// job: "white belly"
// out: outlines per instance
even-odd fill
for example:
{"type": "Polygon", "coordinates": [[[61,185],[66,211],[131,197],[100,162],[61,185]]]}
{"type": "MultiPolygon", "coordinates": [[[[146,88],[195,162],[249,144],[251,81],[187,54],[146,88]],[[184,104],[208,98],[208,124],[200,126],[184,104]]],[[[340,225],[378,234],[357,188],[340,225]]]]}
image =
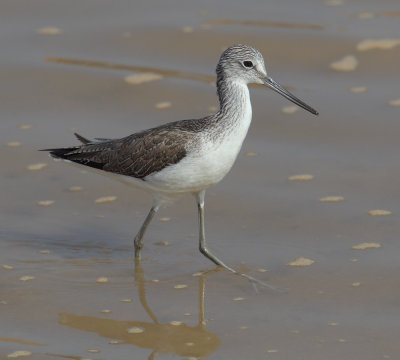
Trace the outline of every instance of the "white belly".
{"type": "Polygon", "coordinates": [[[223,136],[216,138],[205,136],[202,139],[201,146],[194,151],[189,151],[186,157],[177,164],[169,166],[157,173],[153,173],[144,179],[147,184],[160,192],[175,193],[193,193],[211,187],[220,181],[230,170],[236,159],[248,130],[251,120],[251,107],[238,122],[223,136]],[[212,139],[217,141],[209,141],[212,139]]]}

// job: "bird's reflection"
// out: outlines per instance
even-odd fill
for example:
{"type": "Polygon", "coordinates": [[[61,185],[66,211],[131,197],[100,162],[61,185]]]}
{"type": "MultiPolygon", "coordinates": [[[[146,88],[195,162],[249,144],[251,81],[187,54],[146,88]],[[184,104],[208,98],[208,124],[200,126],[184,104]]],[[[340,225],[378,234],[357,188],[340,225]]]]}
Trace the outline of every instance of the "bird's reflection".
{"type": "Polygon", "coordinates": [[[151,322],[139,321],[122,321],[89,316],[83,316],[65,313],[60,314],[61,318],[60,323],[79,330],[96,333],[100,336],[115,340],[118,340],[117,344],[128,344],[148,349],[153,349],[148,359],[155,359],[158,354],[166,353],[170,353],[182,356],[194,357],[204,359],[214,352],[220,345],[220,338],[206,328],[206,324],[204,312],[205,283],[207,275],[218,270],[212,270],[199,276],[199,302],[198,306],[199,316],[198,323],[194,326],[190,326],[183,323],[176,324],[166,323],[161,323],[151,309],[147,301],[146,290],[146,283],[144,277],[144,272],[140,260],[135,260],[135,282],[138,288],[138,293],[141,304],[152,321],[151,322]],[[126,329],[138,329],[137,332],[130,333],[126,329]]]}

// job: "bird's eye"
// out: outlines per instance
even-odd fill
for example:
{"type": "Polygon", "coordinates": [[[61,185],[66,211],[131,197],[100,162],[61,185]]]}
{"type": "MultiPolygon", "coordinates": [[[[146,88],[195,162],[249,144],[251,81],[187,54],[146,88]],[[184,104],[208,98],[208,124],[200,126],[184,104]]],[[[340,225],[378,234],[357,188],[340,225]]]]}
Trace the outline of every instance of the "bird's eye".
{"type": "Polygon", "coordinates": [[[253,66],[253,65],[252,61],[244,61],[243,63],[244,67],[248,68],[252,68],[253,66]]]}

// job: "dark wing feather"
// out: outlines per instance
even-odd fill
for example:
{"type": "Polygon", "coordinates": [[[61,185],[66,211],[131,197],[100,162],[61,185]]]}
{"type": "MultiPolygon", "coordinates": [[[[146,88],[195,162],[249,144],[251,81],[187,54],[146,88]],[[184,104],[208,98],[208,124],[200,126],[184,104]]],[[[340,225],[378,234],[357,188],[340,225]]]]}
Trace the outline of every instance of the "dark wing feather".
{"type": "MultiPolygon", "coordinates": [[[[74,133],[74,134],[79,141],[84,144],[87,144],[95,142],[88,139],[77,133],[74,133]]],[[[98,142],[103,142],[112,140],[113,139],[105,138],[96,138],[94,139],[98,142]]]]}
{"type": "Polygon", "coordinates": [[[74,133],[74,134],[79,141],[84,144],[87,144],[91,142],[90,140],[84,137],[77,133],[74,133]]]}
{"type": "Polygon", "coordinates": [[[164,126],[137,133],[121,139],[99,141],[93,142],[79,135],[75,135],[84,145],[74,147],[51,149],[46,149],[53,157],[67,160],[98,169],[110,172],[142,179],[151,174],[160,171],[170,165],[178,163],[186,154],[185,143],[189,132],[177,127],[170,128],[164,126]]]}

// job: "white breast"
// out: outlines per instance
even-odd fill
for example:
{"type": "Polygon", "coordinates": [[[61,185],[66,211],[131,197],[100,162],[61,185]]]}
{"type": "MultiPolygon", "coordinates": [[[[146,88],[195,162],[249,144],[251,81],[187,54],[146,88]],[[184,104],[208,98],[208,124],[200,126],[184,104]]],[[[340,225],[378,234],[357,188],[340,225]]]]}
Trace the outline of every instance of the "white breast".
{"type": "Polygon", "coordinates": [[[225,116],[230,116],[222,121],[218,128],[212,128],[207,132],[199,134],[200,145],[195,149],[188,151],[188,155],[177,164],[169,166],[157,173],[153,173],[144,179],[149,186],[157,188],[159,192],[193,193],[210,187],[219,182],[230,170],[241,148],[251,122],[252,112],[248,88],[244,85],[237,89],[239,94],[237,110],[225,116]]]}

